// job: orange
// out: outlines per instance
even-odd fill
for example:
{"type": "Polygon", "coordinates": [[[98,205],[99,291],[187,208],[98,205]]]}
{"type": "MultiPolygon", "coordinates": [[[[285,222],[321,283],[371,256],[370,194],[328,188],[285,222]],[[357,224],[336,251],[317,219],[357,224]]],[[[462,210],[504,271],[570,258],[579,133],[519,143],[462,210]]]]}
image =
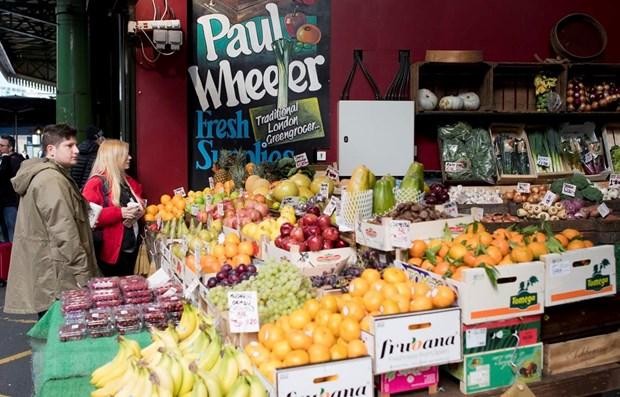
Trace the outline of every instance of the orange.
{"type": "Polygon", "coordinates": [[[569,241],[567,237],[566,237],[562,234],[557,234],[553,236],[555,237],[555,239],[559,241],[561,245],[565,248],[567,247],[569,241]]]}
{"type": "Polygon", "coordinates": [[[428,296],[429,292],[430,292],[431,288],[426,282],[416,282],[418,283],[413,283],[411,286],[411,295],[413,298],[421,296],[428,296]]]}
{"type": "Polygon", "coordinates": [[[320,308],[320,304],[317,299],[311,298],[305,302],[303,306],[304,310],[308,313],[311,318],[314,319],[316,315],[320,308]]]}
{"type": "Polygon", "coordinates": [[[529,244],[528,244],[527,248],[532,252],[533,258],[537,260],[538,259],[543,255],[544,255],[548,254],[548,250],[544,242],[536,241],[534,241],[529,244]]]}
{"type": "Polygon", "coordinates": [[[330,329],[324,326],[317,326],[314,330],[313,336],[312,336],[314,344],[324,345],[322,346],[330,347],[334,344],[336,340],[333,334],[330,329]]]}
{"type": "Polygon", "coordinates": [[[273,324],[269,323],[262,326],[259,331],[258,338],[259,342],[269,349],[271,349],[272,345],[278,340],[282,339],[283,334],[281,329],[273,324]]]}
{"type": "Polygon", "coordinates": [[[500,265],[507,265],[515,263],[513,262],[510,254],[508,254],[497,264],[500,265]]]}
{"type": "Polygon", "coordinates": [[[286,358],[285,358],[283,363],[285,367],[294,366],[304,365],[309,363],[309,357],[308,353],[304,350],[293,350],[287,354],[286,358]]]}
{"type": "Polygon", "coordinates": [[[329,311],[325,309],[319,309],[316,314],[315,317],[315,322],[320,326],[327,326],[329,322],[330,317],[332,313],[329,311]]]}
{"type": "MultiPolygon", "coordinates": [[[[340,326],[343,321],[344,317],[342,314],[338,313],[332,313],[328,321],[327,326],[335,337],[340,335],[340,326]]],[[[355,321],[355,320],[350,319],[350,320],[355,321]]]]}
{"type": "Polygon", "coordinates": [[[484,225],[478,222],[474,222],[474,223],[468,225],[466,231],[467,234],[481,233],[486,232],[484,225]]]}
{"type": "Polygon", "coordinates": [[[358,339],[350,341],[347,345],[347,357],[349,358],[353,358],[363,356],[367,354],[367,350],[366,345],[360,340],[358,339]]]}
{"type": "Polygon", "coordinates": [[[510,251],[510,247],[508,242],[504,239],[496,238],[496,239],[492,241],[491,246],[497,247],[500,251],[502,255],[503,256],[507,255],[510,251]]]}
{"type": "Polygon", "coordinates": [[[403,296],[407,298],[408,299],[410,299],[411,295],[411,284],[410,280],[405,282],[395,284],[396,289],[398,293],[398,296],[403,296]]]}
{"type": "Polygon", "coordinates": [[[341,311],[341,312],[345,318],[350,317],[359,322],[366,314],[366,310],[364,305],[356,301],[351,300],[346,302],[345,303],[341,311]]]}
{"type": "Polygon", "coordinates": [[[233,243],[236,245],[240,244],[240,237],[235,233],[228,233],[225,237],[224,243],[233,243]]]}
{"type": "Polygon", "coordinates": [[[376,280],[371,286],[372,289],[378,292],[381,292],[386,285],[388,285],[388,283],[386,281],[382,280],[376,280]]]}
{"type": "Polygon", "coordinates": [[[400,295],[395,298],[396,302],[400,313],[404,313],[409,311],[410,298],[405,296],[400,295]]]}
{"type": "Polygon", "coordinates": [[[364,305],[367,311],[371,312],[379,309],[383,297],[381,293],[374,290],[371,290],[365,293],[363,297],[364,305]]]}
{"type": "Polygon", "coordinates": [[[545,234],[541,232],[537,232],[530,236],[530,242],[537,242],[542,243],[546,242],[547,238],[545,234]]]}
{"type": "Polygon", "coordinates": [[[593,247],[594,245],[592,241],[588,240],[583,240],[583,241],[585,248],[593,247]]]}
{"type": "Polygon", "coordinates": [[[273,356],[279,360],[284,360],[288,354],[288,353],[292,351],[292,350],[287,340],[283,339],[275,342],[272,347],[271,353],[273,356]]]}
{"type": "Polygon", "coordinates": [[[529,248],[525,247],[517,247],[512,250],[511,255],[511,259],[515,262],[517,263],[530,262],[534,259],[534,256],[532,252],[529,248]]]}
{"type": "Polygon", "coordinates": [[[330,360],[330,354],[329,347],[323,345],[317,344],[313,344],[308,348],[308,352],[310,363],[316,363],[328,361],[330,360]]]}
{"type": "MultiPolygon", "coordinates": [[[[373,322],[373,316],[369,314],[364,317],[360,322],[360,329],[366,332],[372,332],[373,322]]],[[[408,311],[408,309],[404,311],[408,311]]]]}
{"type": "Polygon", "coordinates": [[[498,240],[509,240],[510,236],[508,231],[504,228],[497,228],[493,233],[493,237],[498,240]]]}
{"type": "Polygon", "coordinates": [[[409,256],[415,258],[422,258],[424,255],[427,248],[427,244],[422,240],[414,240],[412,243],[411,247],[409,249],[409,256]]]}
{"type": "Polygon", "coordinates": [[[159,212],[159,207],[158,209],[157,205],[151,204],[152,205],[148,205],[146,209],[146,214],[155,215],[159,212]]]}
{"type": "Polygon", "coordinates": [[[387,299],[394,299],[397,295],[398,297],[398,291],[394,284],[388,284],[383,288],[382,292],[382,296],[387,299]]]}
{"type": "Polygon", "coordinates": [[[259,370],[266,378],[268,380],[273,384],[275,383],[275,370],[284,366],[282,362],[274,358],[264,362],[259,366],[259,370]]]}
{"type": "Polygon", "coordinates": [[[369,289],[369,283],[366,279],[359,277],[357,277],[350,281],[348,289],[351,296],[363,296],[369,289]]]}
{"type": "Polygon", "coordinates": [[[432,270],[435,273],[442,276],[446,273],[449,269],[450,264],[448,262],[444,261],[439,261],[432,270]]]}
{"type": "Polygon", "coordinates": [[[232,258],[232,266],[235,267],[239,266],[241,264],[247,265],[251,264],[252,261],[250,256],[245,254],[239,253],[232,258]]]}
{"type": "Polygon", "coordinates": [[[577,238],[581,238],[582,236],[582,234],[578,231],[574,229],[566,228],[568,229],[565,229],[560,233],[564,236],[570,241],[577,238]]]}
{"type": "Polygon", "coordinates": [[[324,295],[320,300],[321,308],[325,309],[333,313],[337,311],[338,308],[337,301],[336,297],[333,295],[324,295]]]}
{"type": "Polygon", "coordinates": [[[303,309],[298,309],[293,311],[293,312],[289,314],[289,319],[288,321],[291,328],[299,330],[303,329],[305,325],[309,323],[311,319],[310,315],[303,309]]]}
{"type": "Polygon", "coordinates": [[[238,245],[233,243],[225,243],[224,248],[225,252],[224,250],[225,255],[227,258],[231,258],[235,257],[238,253],[238,245]]]}
{"type": "MultiPolygon", "coordinates": [[[[173,201],[173,203],[174,207],[180,210],[184,210],[186,205],[186,203],[182,198],[181,200],[173,201]]],[[[177,197],[176,195],[175,197],[177,197]]]]}
{"type": "Polygon", "coordinates": [[[451,278],[455,280],[462,281],[464,276],[463,273],[466,267],[464,266],[459,266],[461,267],[457,267],[453,273],[452,272],[451,278]]]}
{"type": "Polygon", "coordinates": [[[410,307],[409,308],[410,311],[420,311],[429,310],[433,309],[433,305],[432,300],[430,297],[426,296],[418,296],[413,299],[410,303],[410,307]]]}
{"type": "Polygon", "coordinates": [[[376,281],[382,278],[379,271],[375,269],[370,268],[366,268],[362,273],[360,277],[364,279],[370,283],[368,284],[371,284],[376,281]]]}
{"type": "Polygon", "coordinates": [[[214,255],[208,254],[206,255],[201,256],[200,261],[201,268],[203,273],[215,273],[219,271],[221,267],[219,261],[214,255]]]}
{"type": "Polygon", "coordinates": [[[292,330],[287,333],[286,338],[290,346],[293,350],[300,349],[307,349],[312,343],[312,338],[300,330],[292,330]]]}
{"type": "Polygon", "coordinates": [[[500,262],[504,256],[499,248],[495,246],[491,245],[486,248],[486,254],[493,259],[494,263],[496,264],[500,262]]]}
{"type": "Polygon", "coordinates": [[[196,273],[195,258],[195,256],[193,255],[187,255],[185,259],[186,267],[195,273],[196,273]]]}
{"type": "Polygon", "coordinates": [[[379,309],[382,315],[383,314],[387,315],[392,314],[396,314],[400,312],[400,310],[399,306],[395,300],[391,299],[385,299],[382,303],[379,309]]]}
{"type": "Polygon", "coordinates": [[[439,257],[444,258],[448,253],[450,249],[450,247],[449,245],[444,243],[441,247],[436,256],[439,257]]]}
{"type": "Polygon", "coordinates": [[[268,349],[259,342],[254,341],[246,345],[244,349],[250,358],[253,363],[257,366],[269,359],[270,353],[268,349]]]}
{"type": "Polygon", "coordinates": [[[391,267],[387,267],[383,272],[383,278],[386,282],[394,284],[399,282],[403,282],[407,280],[408,278],[406,274],[403,270],[391,267]]]}
{"type": "Polygon", "coordinates": [[[434,268],[434,264],[433,264],[428,260],[424,260],[420,266],[423,269],[427,270],[431,270],[434,268]]]}
{"type": "Polygon", "coordinates": [[[144,221],[147,222],[152,222],[156,221],[157,218],[156,215],[151,214],[147,213],[144,216],[144,221]]]}
{"type": "MultiPolygon", "coordinates": [[[[496,265],[499,261],[497,261],[489,255],[484,254],[477,257],[476,258],[475,266],[482,266],[480,265],[492,266],[496,265]]],[[[499,259],[501,260],[501,256],[499,259]]]]}
{"type": "Polygon", "coordinates": [[[240,254],[244,254],[249,256],[253,256],[255,254],[254,245],[251,241],[241,241],[238,246],[238,250],[240,254]]]}
{"type": "Polygon", "coordinates": [[[320,327],[314,322],[309,322],[304,326],[303,330],[308,336],[313,337],[313,335],[317,327],[320,327]]]}
{"type": "Polygon", "coordinates": [[[339,328],[339,336],[346,341],[350,342],[356,339],[359,339],[361,335],[361,330],[359,324],[359,322],[349,317],[345,317],[340,323],[339,328]]]}
{"type": "Polygon", "coordinates": [[[226,257],[225,252],[225,247],[222,245],[221,245],[218,244],[213,247],[213,255],[217,257],[226,257]]]}
{"type": "Polygon", "coordinates": [[[485,231],[482,231],[479,236],[479,240],[482,245],[486,246],[490,245],[493,239],[493,236],[489,233],[485,231]]]}
{"type": "Polygon", "coordinates": [[[453,305],[456,299],[455,293],[450,287],[443,285],[439,285],[434,288],[431,292],[431,297],[432,303],[435,308],[444,308],[449,307],[453,305]]]}
{"type": "Polygon", "coordinates": [[[467,266],[474,267],[476,263],[476,258],[472,253],[468,251],[464,256],[463,259],[463,263],[467,266]]]}
{"type": "Polygon", "coordinates": [[[466,255],[468,251],[466,247],[462,245],[458,244],[452,246],[449,250],[447,255],[453,260],[460,260],[466,255]]]}
{"type": "Polygon", "coordinates": [[[291,327],[289,323],[289,317],[288,315],[284,315],[279,318],[276,322],[276,324],[279,328],[283,330],[285,334],[286,334],[291,331],[291,327]]]}
{"type": "Polygon", "coordinates": [[[165,205],[166,204],[170,202],[172,198],[171,197],[171,196],[167,194],[163,194],[160,198],[160,202],[165,205]]]}
{"type": "Polygon", "coordinates": [[[342,344],[334,344],[330,349],[330,356],[331,360],[338,360],[347,358],[347,346],[342,344]]]}
{"type": "Polygon", "coordinates": [[[420,267],[423,262],[424,261],[420,258],[416,258],[412,257],[407,260],[407,263],[412,265],[420,267]]]}
{"type": "Polygon", "coordinates": [[[583,240],[577,239],[575,239],[570,241],[566,248],[568,250],[574,250],[579,249],[586,248],[586,246],[583,240]]]}

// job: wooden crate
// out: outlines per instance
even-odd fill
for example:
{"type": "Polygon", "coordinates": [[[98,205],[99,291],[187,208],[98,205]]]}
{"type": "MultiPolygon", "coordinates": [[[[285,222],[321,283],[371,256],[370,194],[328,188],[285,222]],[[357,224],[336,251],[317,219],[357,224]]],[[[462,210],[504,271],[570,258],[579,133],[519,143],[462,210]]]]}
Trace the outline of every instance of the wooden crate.
{"type": "Polygon", "coordinates": [[[532,157],[529,141],[523,125],[517,124],[494,124],[490,126],[491,138],[494,146],[496,137],[501,134],[508,134],[524,140],[526,145],[526,150],[529,163],[529,174],[503,174],[501,171],[501,166],[496,157],[496,164],[498,179],[497,184],[510,184],[514,185],[520,182],[533,182],[537,179],[534,160],[532,157]]]}
{"type": "MultiPolygon", "coordinates": [[[[416,111],[423,112],[423,110],[419,107],[417,99],[419,89],[425,88],[430,90],[437,96],[438,100],[445,96],[452,95],[456,95],[468,92],[475,92],[480,98],[480,106],[479,111],[486,111],[492,109],[492,100],[491,89],[492,85],[491,76],[491,65],[483,62],[475,63],[449,63],[427,62],[417,62],[412,65],[411,74],[412,79],[411,88],[411,97],[416,103],[416,111]]],[[[428,112],[442,112],[436,109],[428,112]]]]}
{"type": "Polygon", "coordinates": [[[620,330],[613,333],[578,339],[569,341],[546,345],[544,351],[544,359],[543,370],[545,375],[552,375],[616,362],[620,361],[620,330]]]}
{"type": "MultiPolygon", "coordinates": [[[[563,100],[566,96],[566,70],[564,65],[556,64],[522,63],[500,63],[493,66],[493,101],[495,110],[501,112],[536,112],[536,102],[534,80],[537,73],[544,72],[550,76],[558,77],[558,83],[555,90],[563,100]]],[[[561,111],[566,107],[563,105],[561,111]]]]}

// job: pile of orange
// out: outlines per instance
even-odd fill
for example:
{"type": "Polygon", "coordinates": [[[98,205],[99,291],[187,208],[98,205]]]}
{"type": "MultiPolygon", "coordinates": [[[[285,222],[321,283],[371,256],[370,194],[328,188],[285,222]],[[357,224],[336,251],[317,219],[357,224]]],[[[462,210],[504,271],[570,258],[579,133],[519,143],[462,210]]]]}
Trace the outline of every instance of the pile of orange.
{"type": "Polygon", "coordinates": [[[247,344],[245,349],[256,367],[273,383],[276,369],[286,367],[362,356],[367,354],[366,346],[361,339],[361,331],[371,332],[372,315],[391,314],[451,306],[456,298],[454,292],[446,286],[431,288],[428,284],[411,282],[403,270],[395,268],[386,268],[381,275],[376,269],[365,269],[361,276],[351,281],[348,293],[324,296],[306,301],[302,307],[287,315],[282,316],[274,323],[264,324],[260,329],[257,341],[247,344]]]}
{"type": "Polygon", "coordinates": [[[167,194],[163,194],[160,198],[160,203],[156,205],[154,204],[148,205],[145,212],[144,219],[147,222],[151,222],[156,221],[158,215],[162,221],[167,221],[180,218],[184,215],[186,204],[186,200],[180,195],[171,196],[167,194]]]}
{"type": "Polygon", "coordinates": [[[443,276],[450,277],[458,280],[462,279],[462,273],[465,269],[473,267],[507,265],[534,261],[551,252],[591,247],[594,243],[584,239],[579,231],[572,229],[566,229],[552,237],[539,230],[524,232],[503,228],[499,228],[490,234],[480,222],[468,225],[465,232],[450,239],[437,239],[426,242],[422,240],[414,240],[409,250],[409,263],[443,276]]]}
{"type": "MultiPolygon", "coordinates": [[[[214,244],[210,252],[200,256],[200,266],[202,273],[217,273],[225,263],[229,264],[234,268],[242,264],[248,265],[252,262],[252,257],[257,254],[257,246],[255,242],[249,241],[241,241],[238,235],[234,233],[230,233],[225,236],[223,244],[214,244]]],[[[195,272],[196,266],[195,261],[197,257],[193,254],[186,256],[186,266],[195,272]]]]}

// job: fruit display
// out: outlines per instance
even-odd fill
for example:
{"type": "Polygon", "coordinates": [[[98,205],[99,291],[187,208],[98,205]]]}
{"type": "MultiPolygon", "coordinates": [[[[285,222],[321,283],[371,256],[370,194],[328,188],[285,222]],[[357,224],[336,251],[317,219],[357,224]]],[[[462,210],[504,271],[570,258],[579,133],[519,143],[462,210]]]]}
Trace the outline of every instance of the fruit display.
{"type": "MultiPolygon", "coordinates": [[[[402,203],[385,215],[388,217],[399,220],[407,220],[414,223],[442,219],[447,219],[450,217],[446,214],[435,209],[434,205],[411,203],[402,203]]],[[[373,221],[378,224],[382,221],[378,218],[373,221]]]]}
{"type": "Polygon", "coordinates": [[[502,213],[485,213],[480,222],[487,223],[514,223],[520,221],[519,217],[510,214],[502,213]]]}
{"type": "Polygon", "coordinates": [[[435,183],[430,186],[429,191],[424,197],[425,202],[432,205],[443,204],[450,201],[449,188],[443,184],[439,183],[435,183]]]}
{"type": "Polygon", "coordinates": [[[561,100],[559,96],[555,91],[558,83],[558,78],[554,76],[549,76],[543,72],[536,74],[534,81],[536,102],[536,110],[540,112],[545,112],[549,111],[554,112],[559,111],[561,107],[561,100]]]}
{"type": "Polygon", "coordinates": [[[241,264],[234,268],[230,265],[226,264],[218,271],[216,275],[208,279],[206,285],[209,289],[219,285],[224,286],[233,286],[239,283],[239,282],[247,280],[256,274],[257,270],[255,266],[250,264],[250,265],[241,264]]]}
{"type": "Polygon", "coordinates": [[[209,303],[213,305],[220,311],[228,311],[227,291],[256,291],[258,299],[258,310],[261,323],[269,322],[296,309],[302,305],[304,301],[312,297],[315,293],[312,287],[310,279],[302,275],[299,269],[287,261],[267,261],[254,276],[233,286],[224,286],[220,285],[209,289],[208,295],[209,303]]]}
{"type": "Polygon", "coordinates": [[[375,269],[380,271],[391,265],[394,261],[396,259],[395,255],[395,251],[384,251],[362,246],[358,246],[358,258],[361,265],[365,268],[370,268],[375,269]]]}
{"type": "Polygon", "coordinates": [[[389,175],[387,175],[379,179],[375,184],[373,191],[373,214],[380,216],[390,211],[396,205],[396,199],[394,194],[395,184],[395,178],[389,175]]]}
{"type": "Polygon", "coordinates": [[[333,271],[329,272],[325,271],[320,275],[310,276],[313,288],[346,289],[352,279],[361,275],[363,269],[356,266],[346,266],[337,273],[333,271]]]}
{"type": "Polygon", "coordinates": [[[280,216],[276,219],[269,217],[258,223],[251,222],[241,227],[241,235],[246,238],[256,241],[260,241],[264,237],[272,241],[279,236],[281,224],[288,223],[295,224],[297,220],[296,215],[296,211],[294,207],[289,205],[286,205],[280,208],[280,216]]]}
{"type": "Polygon", "coordinates": [[[85,323],[75,323],[71,324],[66,324],[60,327],[59,332],[59,339],[61,342],[65,342],[79,340],[83,339],[87,334],[87,329],[85,323]]]}
{"type": "Polygon", "coordinates": [[[580,77],[568,81],[566,96],[567,110],[572,111],[586,112],[593,111],[617,111],[618,100],[620,97],[620,92],[613,82],[602,81],[591,86],[586,86],[580,77]]]}
{"type": "Polygon", "coordinates": [[[196,263],[197,257],[194,252],[188,252],[183,258],[187,267],[195,273],[201,272],[205,274],[217,273],[222,270],[223,266],[227,265],[233,268],[243,265],[247,266],[251,264],[253,257],[257,255],[259,249],[257,243],[253,241],[241,241],[240,237],[235,233],[232,232],[225,235],[222,244],[213,242],[206,249],[202,250],[198,257],[199,263],[196,263]]]}
{"type": "Polygon", "coordinates": [[[523,229],[513,228],[500,228],[491,233],[480,223],[473,223],[468,225],[465,232],[452,238],[436,239],[428,242],[421,240],[414,240],[409,250],[409,258],[408,263],[433,272],[439,275],[460,280],[465,269],[475,267],[491,268],[495,266],[510,265],[538,260],[542,255],[593,246],[592,241],[584,240],[581,233],[573,229],[568,229],[554,235],[547,226],[529,226],[523,229]]]}
{"type": "Polygon", "coordinates": [[[289,223],[285,223],[280,226],[280,235],[274,240],[274,244],[279,248],[290,251],[292,246],[298,246],[299,252],[312,251],[320,251],[325,249],[342,248],[350,246],[341,237],[338,229],[332,225],[331,217],[320,213],[317,207],[312,207],[299,219],[296,225],[289,223]]]}
{"type": "Polygon", "coordinates": [[[122,337],[118,337],[119,349],[115,357],[109,362],[96,369],[91,375],[91,384],[97,388],[91,393],[91,397],[119,395],[138,396],[219,396],[266,397],[267,393],[254,372],[249,358],[246,353],[222,342],[213,325],[213,320],[205,316],[197,309],[190,305],[185,305],[181,321],[176,327],[170,326],[164,330],[151,329],[152,344],[141,349],[137,342],[122,337]]]}
{"type": "Polygon", "coordinates": [[[517,210],[517,215],[522,218],[546,220],[563,220],[569,217],[567,210],[562,202],[557,202],[550,206],[548,206],[541,204],[533,204],[526,202],[523,207],[517,210]]]}

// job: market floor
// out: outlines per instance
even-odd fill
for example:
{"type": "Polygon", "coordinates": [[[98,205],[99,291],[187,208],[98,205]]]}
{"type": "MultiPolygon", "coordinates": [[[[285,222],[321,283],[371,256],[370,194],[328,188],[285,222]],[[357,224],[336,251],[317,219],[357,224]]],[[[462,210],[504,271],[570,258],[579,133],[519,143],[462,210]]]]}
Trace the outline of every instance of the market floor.
{"type": "Polygon", "coordinates": [[[36,316],[11,315],[4,313],[4,305],[6,288],[4,286],[0,288],[0,397],[6,396],[15,397],[26,397],[32,395],[32,366],[31,361],[32,357],[29,343],[26,334],[36,321],[36,316]]]}

